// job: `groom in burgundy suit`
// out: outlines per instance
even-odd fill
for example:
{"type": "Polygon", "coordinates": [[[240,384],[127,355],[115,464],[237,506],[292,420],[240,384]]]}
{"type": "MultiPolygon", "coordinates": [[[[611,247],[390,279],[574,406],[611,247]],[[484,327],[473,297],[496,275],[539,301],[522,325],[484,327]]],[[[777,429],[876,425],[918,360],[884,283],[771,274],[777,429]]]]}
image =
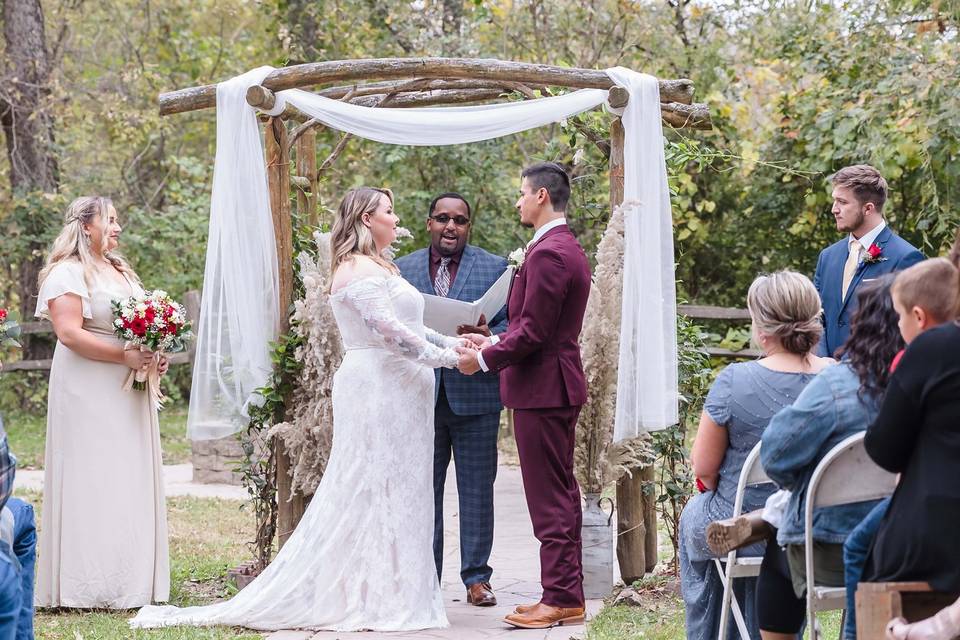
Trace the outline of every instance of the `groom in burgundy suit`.
{"type": "Polygon", "coordinates": [[[514,426],[526,498],[536,537],[541,543],[540,557],[543,594],[539,603],[519,607],[505,621],[520,628],[543,628],[584,621],[581,554],[581,530],[582,516],[579,488],[573,472],[574,430],[581,407],[586,401],[586,384],[578,341],[591,284],[591,275],[586,255],[567,225],[564,214],[570,193],[570,181],[564,169],[555,163],[540,163],[523,170],[520,197],[516,204],[522,225],[536,230],[512,284],[508,300],[508,314],[512,321],[506,332],[492,338],[469,334],[478,350],[460,349],[460,371],[470,374],[479,369],[500,372],[500,391],[503,404],[514,410],[514,426]]]}

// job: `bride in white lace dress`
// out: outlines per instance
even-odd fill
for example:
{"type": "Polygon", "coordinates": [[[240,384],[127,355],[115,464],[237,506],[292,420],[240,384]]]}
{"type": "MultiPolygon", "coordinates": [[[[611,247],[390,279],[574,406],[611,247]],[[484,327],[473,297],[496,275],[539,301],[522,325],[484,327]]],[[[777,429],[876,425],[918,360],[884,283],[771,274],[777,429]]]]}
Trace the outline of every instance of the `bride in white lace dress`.
{"type": "Polygon", "coordinates": [[[185,625],[230,625],[262,630],[295,629],[402,631],[446,627],[447,621],[433,558],[433,453],[434,367],[455,367],[461,340],[436,334],[422,325],[423,298],[380,254],[395,240],[398,218],[393,214],[391,192],[364,187],[350,192],[342,200],[332,232],[333,278],[331,301],[346,352],[333,383],[334,432],[332,449],[327,469],[299,525],[266,570],[229,601],[202,607],[147,606],[130,623],[134,628],[185,625]]]}

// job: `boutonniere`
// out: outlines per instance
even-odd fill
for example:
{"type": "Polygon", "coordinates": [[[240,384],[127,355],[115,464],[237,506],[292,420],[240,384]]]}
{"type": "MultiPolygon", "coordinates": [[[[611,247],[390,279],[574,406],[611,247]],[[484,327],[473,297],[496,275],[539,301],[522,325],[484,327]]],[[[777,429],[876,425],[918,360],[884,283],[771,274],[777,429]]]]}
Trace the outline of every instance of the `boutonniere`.
{"type": "Polygon", "coordinates": [[[525,259],[526,249],[525,247],[519,247],[512,251],[508,256],[508,265],[514,267],[518,271],[522,266],[525,259]]]}
{"type": "Polygon", "coordinates": [[[882,262],[888,259],[882,255],[883,249],[875,243],[872,243],[868,249],[862,261],[865,264],[872,264],[882,262]]]}

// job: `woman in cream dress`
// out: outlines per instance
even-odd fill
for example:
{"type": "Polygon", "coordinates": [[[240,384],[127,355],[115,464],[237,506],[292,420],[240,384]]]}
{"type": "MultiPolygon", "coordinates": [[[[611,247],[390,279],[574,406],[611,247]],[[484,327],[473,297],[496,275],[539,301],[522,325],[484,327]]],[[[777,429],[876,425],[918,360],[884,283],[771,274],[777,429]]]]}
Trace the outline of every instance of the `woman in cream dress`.
{"type": "Polygon", "coordinates": [[[113,336],[111,301],[143,292],[136,275],[123,259],[113,253],[121,230],[111,201],[101,197],[85,197],[73,201],[41,275],[36,316],[51,319],[58,339],[50,373],[45,457],[44,495],[35,602],[38,607],[131,608],[169,599],[169,567],[158,416],[146,392],[121,389],[131,369],[144,368],[153,354],[124,349],[124,343],[113,336]]]}

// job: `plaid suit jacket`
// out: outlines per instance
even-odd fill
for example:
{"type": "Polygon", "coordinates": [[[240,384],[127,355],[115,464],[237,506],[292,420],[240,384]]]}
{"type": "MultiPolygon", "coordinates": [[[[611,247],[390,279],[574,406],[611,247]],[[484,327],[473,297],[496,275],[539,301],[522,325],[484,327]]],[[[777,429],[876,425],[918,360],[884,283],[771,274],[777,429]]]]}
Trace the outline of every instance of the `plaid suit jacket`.
{"type": "MultiPolygon", "coordinates": [[[[455,369],[435,369],[438,392],[441,378],[451,410],[458,415],[466,416],[500,412],[502,408],[499,391],[499,374],[494,372],[487,373],[479,372],[471,376],[465,376],[455,369]]],[[[466,245],[448,296],[454,299],[471,302],[481,298],[507,268],[507,260],[472,245],[466,245]]],[[[395,261],[403,277],[422,293],[434,294],[433,283],[430,278],[429,266],[430,252],[428,247],[416,251],[395,261]]],[[[507,311],[505,305],[494,318],[488,318],[488,325],[493,333],[501,333],[507,329],[507,311]]]]}

